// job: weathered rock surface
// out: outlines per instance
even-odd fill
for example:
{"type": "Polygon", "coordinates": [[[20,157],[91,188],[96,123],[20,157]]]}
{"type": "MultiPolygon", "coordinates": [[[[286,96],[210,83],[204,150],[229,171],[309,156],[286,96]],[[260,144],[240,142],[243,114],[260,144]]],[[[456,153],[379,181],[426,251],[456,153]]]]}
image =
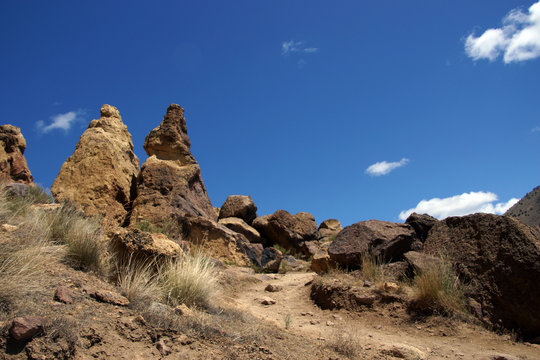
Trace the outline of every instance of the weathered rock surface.
{"type": "Polygon", "coordinates": [[[133,151],[133,145],[131,137],[116,108],[109,105],[103,105],[100,118],[91,121],[88,128],[82,135],[73,154],[63,164],[51,188],[54,197],[57,202],[69,202],[76,205],[88,216],[103,216],[106,222],[112,224],[122,224],[125,220],[134,197],[134,185],[139,169],[139,161],[133,151]]]}
{"type": "Polygon", "coordinates": [[[305,241],[315,240],[317,236],[317,225],[312,214],[302,212],[292,215],[284,210],[278,210],[273,214],[260,217],[254,220],[252,226],[260,232],[263,237],[269,240],[270,244],[277,244],[286,248],[300,250],[300,246],[305,241]]]}
{"type": "Polygon", "coordinates": [[[331,268],[335,267],[333,263],[330,258],[326,249],[324,249],[319,252],[313,256],[311,263],[311,270],[319,274],[325,273],[329,271],[331,268]]]}
{"type": "Polygon", "coordinates": [[[248,241],[245,236],[234,231],[214,221],[204,217],[187,215],[189,216],[181,216],[176,219],[179,225],[179,234],[181,238],[197,246],[200,246],[210,257],[226,262],[232,262],[240,266],[246,266],[252,263],[256,264],[260,266],[263,249],[261,244],[253,244],[248,241]]]}
{"type": "Polygon", "coordinates": [[[14,339],[19,341],[23,340],[27,340],[31,338],[42,331],[44,327],[48,324],[48,319],[40,316],[27,316],[23,317],[18,317],[13,320],[9,332],[14,339]]]}
{"type": "Polygon", "coordinates": [[[318,229],[319,235],[319,239],[322,239],[337,235],[342,229],[342,226],[340,222],[336,219],[327,219],[321,223],[318,229]]]}
{"type": "Polygon", "coordinates": [[[439,221],[430,215],[413,213],[406,219],[405,223],[410,225],[415,231],[419,240],[423,243],[425,241],[431,228],[439,221]]]}
{"type": "Polygon", "coordinates": [[[171,104],[168,108],[161,124],[150,132],[145,141],[144,148],[149,157],[142,166],[140,173],[137,179],[137,197],[134,203],[131,218],[131,225],[145,220],[157,226],[165,226],[171,221],[171,217],[189,215],[205,217],[211,220],[216,220],[217,216],[212,206],[202,179],[199,165],[191,153],[184,111],[179,105],[171,104]]]}
{"type": "Polygon", "coordinates": [[[55,290],[54,299],[56,301],[67,304],[72,304],[73,302],[73,292],[68,288],[64,286],[60,286],[55,290]]]}
{"type": "Polygon", "coordinates": [[[262,239],[260,234],[257,230],[250,226],[243,220],[239,218],[233,217],[226,217],[228,218],[223,218],[218,221],[218,223],[223,225],[232,230],[238,233],[242,234],[252,243],[261,243],[262,239]]]}
{"type": "Polygon", "coordinates": [[[540,287],[537,282],[540,277],[540,231],[511,217],[488,214],[475,214],[461,217],[450,217],[437,223],[431,230],[425,244],[424,252],[435,255],[442,252],[454,266],[461,279],[468,285],[466,294],[481,304],[483,314],[493,324],[501,324],[506,328],[519,330],[527,339],[540,336],[540,287]]]}
{"type": "Polygon", "coordinates": [[[413,273],[419,274],[430,269],[438,268],[442,265],[442,261],[440,257],[438,257],[428,254],[420,252],[414,251],[410,251],[404,254],[405,261],[406,261],[412,269],[413,273]]]}
{"type": "Polygon", "coordinates": [[[33,182],[33,178],[27,164],[24,154],[26,147],[26,142],[21,132],[19,127],[8,125],[0,125],[0,182],[11,182],[11,181],[29,184],[33,182]]]}
{"type": "Polygon", "coordinates": [[[250,196],[240,195],[230,195],[222,206],[219,213],[219,219],[233,217],[240,218],[250,225],[257,216],[257,208],[250,196]]]}
{"type": "Polygon", "coordinates": [[[278,272],[283,258],[283,256],[281,252],[273,247],[268,247],[263,250],[261,258],[261,268],[265,271],[276,273],[278,272]]]}
{"type": "Polygon", "coordinates": [[[181,245],[169,239],[166,235],[159,233],[148,233],[135,228],[118,228],[109,233],[111,244],[116,253],[126,258],[132,257],[139,259],[148,259],[171,258],[177,257],[183,255],[183,251],[181,245]]]}
{"type": "Polygon", "coordinates": [[[91,294],[91,296],[97,300],[102,302],[120,306],[126,306],[130,304],[129,300],[125,297],[115,292],[110,291],[106,290],[98,290],[91,294]]]}
{"type": "Polygon", "coordinates": [[[361,264],[361,258],[363,253],[369,253],[375,256],[382,256],[386,261],[394,260],[392,261],[400,260],[405,252],[409,251],[412,244],[415,238],[415,233],[411,226],[405,224],[401,224],[375,220],[369,220],[356,223],[345,228],[337,235],[335,239],[330,245],[328,249],[328,253],[331,259],[341,266],[351,268],[358,268],[361,264]]]}
{"type": "Polygon", "coordinates": [[[504,215],[511,216],[516,218],[521,221],[530,226],[536,227],[540,227],[540,186],[538,186],[528,193],[521,199],[509,209],[508,209],[504,215]]]}

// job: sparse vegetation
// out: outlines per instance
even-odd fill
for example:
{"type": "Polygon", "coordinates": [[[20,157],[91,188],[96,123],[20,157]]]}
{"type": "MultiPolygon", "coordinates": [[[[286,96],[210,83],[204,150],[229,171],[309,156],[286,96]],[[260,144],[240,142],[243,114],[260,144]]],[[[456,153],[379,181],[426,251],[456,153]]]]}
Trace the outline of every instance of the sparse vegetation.
{"type": "Polygon", "coordinates": [[[160,289],[157,279],[156,268],[156,264],[150,261],[142,262],[135,261],[130,257],[125,264],[117,264],[117,284],[123,295],[127,297],[132,305],[137,306],[140,304],[146,304],[159,299],[160,289]]]}
{"type": "Polygon", "coordinates": [[[211,298],[215,295],[217,288],[217,279],[215,270],[213,264],[210,259],[199,253],[192,256],[186,256],[179,258],[170,260],[161,265],[158,271],[158,280],[164,295],[164,299],[171,305],[179,305],[183,303],[188,306],[207,307],[211,298]]]}
{"type": "Polygon", "coordinates": [[[385,278],[383,266],[383,260],[381,256],[375,256],[367,252],[364,252],[361,257],[361,273],[365,280],[370,280],[376,282],[384,282],[385,278]]]}
{"type": "Polygon", "coordinates": [[[464,298],[462,286],[458,277],[448,262],[443,259],[440,266],[432,266],[421,272],[416,274],[413,283],[413,289],[414,293],[413,298],[410,304],[410,309],[420,313],[431,314],[452,315],[465,312],[464,298]]]}
{"type": "Polygon", "coordinates": [[[286,329],[289,329],[291,325],[291,314],[289,313],[287,313],[284,318],[285,326],[286,329]]]}
{"type": "Polygon", "coordinates": [[[354,359],[359,358],[362,349],[359,342],[357,334],[353,332],[342,329],[335,329],[332,333],[330,338],[328,341],[326,346],[338,354],[345,357],[350,359],[354,359]]]}
{"type": "Polygon", "coordinates": [[[151,233],[161,233],[166,235],[169,236],[172,234],[173,226],[173,222],[170,220],[163,221],[161,226],[158,226],[149,221],[145,219],[142,220],[136,223],[135,227],[142,231],[148,232],[151,233]]]}

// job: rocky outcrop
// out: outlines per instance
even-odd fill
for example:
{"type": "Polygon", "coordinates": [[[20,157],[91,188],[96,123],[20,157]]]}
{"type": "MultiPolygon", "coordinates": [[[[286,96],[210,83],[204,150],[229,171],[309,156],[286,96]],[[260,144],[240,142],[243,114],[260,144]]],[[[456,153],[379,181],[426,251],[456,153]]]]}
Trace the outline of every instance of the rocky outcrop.
{"type": "Polygon", "coordinates": [[[351,268],[358,268],[361,264],[361,258],[363,254],[368,253],[374,256],[381,256],[387,261],[393,260],[394,261],[402,259],[404,253],[410,250],[411,245],[415,238],[415,232],[409,225],[373,220],[369,220],[356,223],[345,228],[338,234],[333,242],[329,245],[328,252],[331,260],[344,267],[351,268]]]}
{"type": "Polygon", "coordinates": [[[60,171],[51,188],[54,197],[57,202],[69,202],[76,205],[88,216],[102,216],[107,223],[116,224],[123,223],[130,209],[134,195],[134,188],[135,180],[139,171],[139,161],[133,151],[133,145],[131,136],[118,111],[115,107],[108,105],[103,105],[100,118],[91,121],[86,131],[82,134],[74,152],[61,167],[60,171]]]}
{"type": "Polygon", "coordinates": [[[26,148],[26,142],[21,132],[19,127],[8,125],[0,125],[0,183],[5,182],[16,182],[29,184],[33,182],[33,178],[28,168],[26,160],[24,156],[24,152],[26,148]]]}
{"type": "Polygon", "coordinates": [[[247,224],[251,224],[257,216],[257,208],[250,196],[240,195],[230,195],[226,200],[220,210],[219,215],[219,219],[233,217],[240,218],[246,222],[247,224]]]}
{"type": "Polygon", "coordinates": [[[144,148],[149,157],[142,166],[140,173],[137,179],[137,197],[134,203],[131,218],[131,225],[145,220],[157,226],[162,226],[170,221],[171,217],[189,215],[203,217],[212,220],[216,220],[217,216],[212,206],[202,179],[199,165],[191,153],[190,148],[191,143],[187,134],[187,128],[183,109],[178,105],[172,103],[168,108],[161,124],[150,132],[145,141],[144,148]]]}
{"type": "Polygon", "coordinates": [[[218,223],[223,225],[232,230],[238,233],[242,234],[252,243],[261,243],[262,241],[261,237],[258,231],[250,226],[243,220],[239,218],[231,217],[226,217],[228,218],[223,218],[218,221],[218,223]]]}
{"type": "Polygon", "coordinates": [[[481,311],[486,319],[496,326],[500,324],[509,329],[515,329],[527,338],[540,337],[540,287],[537,282],[540,277],[540,231],[511,217],[488,214],[476,214],[461,217],[450,217],[437,223],[431,230],[425,244],[424,252],[434,255],[441,253],[452,263],[461,280],[468,284],[467,295],[481,304],[481,311]]]}
{"type": "Polygon", "coordinates": [[[536,227],[540,227],[540,186],[538,186],[528,193],[521,199],[509,209],[508,209],[504,215],[511,216],[516,218],[521,221],[530,226],[536,227]]]}
{"type": "Polygon", "coordinates": [[[438,221],[437,219],[427,214],[421,214],[413,213],[406,219],[405,223],[411,226],[415,230],[418,239],[423,243],[426,239],[430,230],[438,221]]]}
{"type": "Polygon", "coordinates": [[[323,239],[332,237],[336,235],[342,230],[342,226],[340,222],[336,219],[327,219],[321,223],[318,229],[320,239],[323,239]]]}
{"type": "Polygon", "coordinates": [[[179,244],[169,239],[166,235],[159,233],[149,233],[133,228],[119,228],[111,231],[108,235],[113,252],[118,255],[120,259],[127,259],[154,260],[168,258],[174,258],[183,255],[183,250],[179,244]]]}
{"type": "Polygon", "coordinates": [[[277,244],[287,249],[291,249],[300,250],[303,242],[316,239],[317,235],[317,225],[312,214],[302,212],[292,215],[288,212],[284,210],[278,210],[273,214],[260,217],[254,220],[252,226],[261,233],[262,236],[268,240],[270,244],[277,244]]]}

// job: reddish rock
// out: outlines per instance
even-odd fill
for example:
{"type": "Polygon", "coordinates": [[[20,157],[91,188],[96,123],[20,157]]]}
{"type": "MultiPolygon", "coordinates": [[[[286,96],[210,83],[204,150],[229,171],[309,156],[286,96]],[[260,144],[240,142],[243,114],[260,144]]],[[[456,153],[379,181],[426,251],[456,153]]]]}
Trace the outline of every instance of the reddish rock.
{"type": "Polygon", "coordinates": [[[73,295],[72,291],[68,288],[64,286],[58,286],[56,290],[54,296],[54,300],[67,304],[72,304],[73,302],[73,295]]]}
{"type": "Polygon", "coordinates": [[[216,220],[217,216],[208,196],[205,186],[203,182],[199,165],[190,151],[190,141],[188,136],[184,111],[179,105],[171,104],[168,108],[161,124],[150,132],[145,141],[144,148],[149,157],[142,166],[140,173],[137,179],[137,197],[134,202],[131,217],[131,224],[147,221],[156,226],[161,227],[170,226],[171,218],[184,215],[199,216],[212,220],[216,220]]]}
{"type": "Polygon", "coordinates": [[[24,152],[26,148],[26,142],[21,132],[19,127],[8,125],[0,125],[0,182],[8,182],[12,181],[16,182],[29,184],[33,182],[33,178],[28,168],[26,160],[24,156],[24,152]]]}
{"type": "Polygon", "coordinates": [[[250,225],[257,216],[257,208],[250,196],[240,195],[230,195],[226,200],[220,210],[219,215],[219,219],[233,217],[240,218],[246,222],[246,223],[250,225]]]}
{"type": "Polygon", "coordinates": [[[115,305],[123,306],[127,306],[130,302],[129,301],[126,297],[122,296],[119,294],[111,291],[103,290],[96,290],[92,295],[95,299],[99,300],[99,301],[115,305]]]}
{"type": "Polygon", "coordinates": [[[358,268],[361,264],[361,258],[364,253],[369,253],[375,256],[381,256],[388,261],[392,260],[394,261],[402,259],[404,253],[410,250],[411,245],[416,237],[414,231],[410,225],[374,220],[369,220],[356,223],[343,229],[336,237],[329,247],[327,252],[332,260],[341,266],[348,268],[358,268]]]}
{"type": "Polygon", "coordinates": [[[169,355],[171,352],[171,348],[165,343],[164,339],[160,339],[157,344],[156,347],[163,357],[164,356],[169,355]]]}
{"type": "Polygon", "coordinates": [[[481,304],[483,314],[494,325],[500,325],[518,331],[526,338],[534,338],[540,336],[540,287],[537,282],[540,277],[540,231],[511,217],[488,214],[476,214],[460,217],[450,217],[437,223],[431,230],[425,244],[424,252],[436,256],[441,252],[452,264],[461,280],[467,284],[466,295],[481,304]]]}
{"type": "Polygon", "coordinates": [[[44,326],[48,325],[48,321],[46,318],[39,316],[26,316],[24,317],[18,317],[13,320],[11,327],[9,331],[12,338],[19,341],[23,340],[27,340],[31,338],[37,334],[43,331],[44,326]]]}

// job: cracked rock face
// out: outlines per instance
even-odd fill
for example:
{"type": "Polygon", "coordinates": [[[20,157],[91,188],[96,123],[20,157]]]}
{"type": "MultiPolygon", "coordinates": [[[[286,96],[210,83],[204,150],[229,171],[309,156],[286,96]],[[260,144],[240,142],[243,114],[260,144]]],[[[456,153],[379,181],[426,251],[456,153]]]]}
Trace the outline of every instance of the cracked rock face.
{"type": "Polygon", "coordinates": [[[0,181],[5,182],[15,182],[29,184],[33,182],[33,178],[28,168],[26,160],[24,156],[24,152],[26,148],[26,142],[19,128],[11,125],[0,125],[0,181]]]}
{"type": "Polygon", "coordinates": [[[73,154],[66,160],[52,186],[51,190],[56,201],[73,203],[88,216],[102,216],[106,223],[117,225],[124,223],[134,197],[135,183],[139,170],[139,161],[133,151],[133,145],[131,136],[121,118],[119,111],[114,106],[102,105],[100,118],[91,121],[87,129],[82,135],[73,154]]]}
{"type": "Polygon", "coordinates": [[[217,217],[209,198],[202,178],[199,165],[190,151],[190,141],[188,136],[184,110],[178,105],[172,104],[168,108],[161,124],[150,132],[145,141],[144,148],[149,157],[142,166],[137,182],[137,197],[134,203],[131,219],[131,224],[146,221],[160,227],[167,226],[173,217],[186,215],[199,216],[215,221],[217,217]]]}

